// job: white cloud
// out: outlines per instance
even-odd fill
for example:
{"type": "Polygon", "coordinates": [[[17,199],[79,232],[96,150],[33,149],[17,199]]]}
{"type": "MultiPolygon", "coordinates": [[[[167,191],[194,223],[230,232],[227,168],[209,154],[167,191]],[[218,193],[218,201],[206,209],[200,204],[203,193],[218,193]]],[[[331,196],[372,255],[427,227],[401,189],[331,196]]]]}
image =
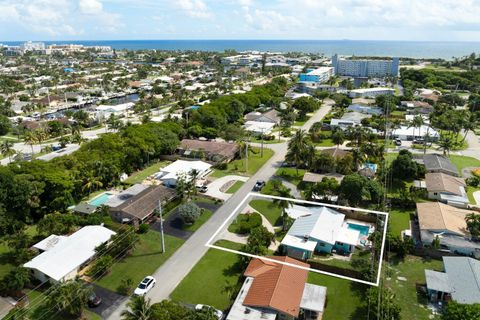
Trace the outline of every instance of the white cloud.
{"type": "Polygon", "coordinates": [[[298,28],[301,24],[300,20],[292,16],[284,15],[276,11],[272,10],[265,10],[257,9],[251,10],[247,7],[244,7],[245,15],[244,15],[246,23],[254,29],[265,32],[269,32],[276,33],[294,28],[298,28]]]}
{"type": "Polygon", "coordinates": [[[210,10],[204,1],[200,0],[175,0],[176,5],[185,13],[190,17],[206,19],[204,18],[209,18],[213,15],[212,14],[210,10]]]}
{"type": "Polygon", "coordinates": [[[79,6],[81,13],[89,15],[93,15],[100,14],[103,12],[103,5],[100,1],[96,0],[80,0],[79,2],[79,6]]]}
{"type": "Polygon", "coordinates": [[[28,34],[37,35],[37,37],[66,37],[82,35],[86,29],[94,29],[100,27],[102,30],[112,32],[119,24],[119,16],[105,11],[100,0],[0,0],[0,21],[8,21],[9,26],[14,26],[28,34]]]}

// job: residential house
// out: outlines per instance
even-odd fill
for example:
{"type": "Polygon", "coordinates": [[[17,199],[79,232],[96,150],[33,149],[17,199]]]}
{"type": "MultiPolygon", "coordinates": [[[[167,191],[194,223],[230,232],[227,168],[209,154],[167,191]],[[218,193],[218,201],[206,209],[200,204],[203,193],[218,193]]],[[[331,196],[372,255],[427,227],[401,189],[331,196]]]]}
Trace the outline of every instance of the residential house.
{"type": "Polygon", "coordinates": [[[160,172],[156,174],[156,178],[160,180],[165,186],[170,187],[175,187],[178,179],[183,176],[187,180],[192,179],[192,171],[195,170],[197,174],[196,177],[199,180],[203,178],[211,172],[212,165],[208,163],[199,160],[195,161],[177,160],[171,164],[161,169],[160,172]]]}
{"type": "Polygon", "coordinates": [[[427,269],[425,271],[427,290],[430,302],[447,302],[451,300],[461,304],[471,304],[480,303],[480,261],[469,257],[443,257],[444,268],[444,272],[440,272],[427,269]]]}
{"type": "Polygon", "coordinates": [[[138,225],[147,221],[158,207],[160,203],[164,204],[173,199],[176,195],[175,191],[162,185],[155,186],[144,186],[145,188],[139,188],[134,191],[127,189],[127,192],[123,192],[111,198],[109,198],[105,204],[110,207],[110,215],[117,221],[124,223],[131,223],[135,225],[138,225]]]}
{"type": "Polygon", "coordinates": [[[334,118],[331,119],[330,125],[333,127],[333,126],[337,126],[343,129],[345,129],[352,126],[356,126],[361,125],[361,122],[363,119],[372,117],[372,115],[353,111],[354,112],[348,112],[343,115],[340,119],[334,118]]]}
{"type": "Polygon", "coordinates": [[[429,199],[437,200],[450,205],[465,208],[469,206],[469,202],[465,188],[466,186],[464,179],[446,174],[438,172],[436,173],[427,173],[425,177],[425,184],[428,194],[429,199]]]}
{"type": "Polygon", "coordinates": [[[264,122],[279,124],[281,120],[281,119],[280,115],[278,111],[274,109],[269,110],[269,111],[262,113],[254,111],[249,113],[244,116],[245,121],[264,122]]]}
{"type": "Polygon", "coordinates": [[[306,283],[308,276],[309,265],[289,257],[269,256],[269,260],[256,258],[251,260],[244,273],[246,278],[238,295],[225,320],[255,320],[260,319],[273,320],[277,319],[286,320],[300,319],[309,320],[317,320],[321,319],[324,311],[327,289],[326,287],[306,283]]]}
{"type": "Polygon", "coordinates": [[[52,235],[33,246],[43,252],[22,266],[26,268],[32,269],[34,277],[42,282],[48,281],[52,283],[74,279],[80,270],[86,266],[95,256],[95,248],[108,241],[115,232],[99,225],[90,225],[82,228],[69,236],[62,236],[52,235]]]}
{"type": "Polygon", "coordinates": [[[422,160],[418,161],[419,163],[424,164],[427,173],[434,173],[439,172],[454,176],[459,176],[458,171],[455,165],[445,156],[438,154],[425,154],[422,160]]]}
{"type": "Polygon", "coordinates": [[[393,129],[391,134],[393,139],[398,139],[403,141],[407,141],[420,140],[427,138],[428,141],[436,141],[439,137],[439,133],[428,125],[423,125],[418,128],[406,126],[401,126],[397,128],[393,129]]]}
{"type": "Polygon", "coordinates": [[[184,157],[190,158],[201,159],[205,159],[216,163],[223,162],[229,162],[235,158],[239,152],[239,145],[235,143],[226,142],[220,141],[207,141],[203,140],[183,139],[177,149],[177,153],[184,157]]]}
{"type": "Polygon", "coordinates": [[[455,207],[439,202],[416,203],[417,209],[418,223],[420,239],[417,239],[426,247],[431,247],[434,240],[437,239],[440,243],[440,250],[457,254],[477,256],[480,256],[480,243],[473,240],[469,233],[465,219],[467,215],[472,213],[477,214],[476,212],[455,207]]]}
{"type": "Polygon", "coordinates": [[[296,259],[305,260],[311,258],[315,252],[324,253],[330,253],[334,252],[344,254],[349,254],[353,252],[356,246],[366,243],[366,239],[372,227],[368,224],[360,224],[345,220],[345,215],[329,208],[322,206],[307,207],[305,206],[294,205],[287,209],[287,214],[295,220],[281,243],[285,254],[296,259]]]}

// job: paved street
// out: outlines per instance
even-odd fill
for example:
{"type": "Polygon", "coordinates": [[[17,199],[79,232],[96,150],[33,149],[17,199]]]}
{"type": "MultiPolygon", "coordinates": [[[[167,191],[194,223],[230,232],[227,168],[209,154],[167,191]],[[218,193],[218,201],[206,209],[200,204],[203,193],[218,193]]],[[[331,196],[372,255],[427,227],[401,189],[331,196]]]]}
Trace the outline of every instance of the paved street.
{"type": "MultiPolygon", "coordinates": [[[[205,245],[209,239],[237,206],[247,195],[252,190],[254,185],[257,180],[268,180],[273,176],[284,160],[285,155],[287,151],[287,143],[265,145],[270,148],[276,152],[256,174],[252,176],[249,180],[218,209],[215,214],[180,247],[153,275],[156,279],[158,285],[153,288],[146,296],[154,302],[158,302],[162,300],[167,299],[176,287],[208,250],[205,245]]],[[[314,122],[320,121],[331,109],[331,105],[326,105],[319,110],[306,122],[302,128],[307,130],[312,126],[314,122]]],[[[120,319],[121,312],[126,307],[126,303],[122,303],[107,319],[115,320],[120,319]]]]}

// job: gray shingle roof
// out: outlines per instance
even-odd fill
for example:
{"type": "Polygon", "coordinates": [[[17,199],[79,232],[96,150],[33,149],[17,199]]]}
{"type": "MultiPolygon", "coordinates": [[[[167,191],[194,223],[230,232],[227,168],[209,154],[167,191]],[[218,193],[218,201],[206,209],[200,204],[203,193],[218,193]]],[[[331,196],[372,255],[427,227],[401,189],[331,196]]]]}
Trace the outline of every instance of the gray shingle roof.
{"type": "Polygon", "coordinates": [[[456,302],[467,304],[480,303],[480,261],[467,257],[443,257],[444,267],[453,290],[452,293],[452,297],[456,302]]]}
{"type": "Polygon", "coordinates": [[[423,158],[425,167],[427,172],[444,172],[454,176],[458,176],[458,171],[457,169],[448,158],[442,155],[436,154],[427,154],[423,156],[423,158]]]}

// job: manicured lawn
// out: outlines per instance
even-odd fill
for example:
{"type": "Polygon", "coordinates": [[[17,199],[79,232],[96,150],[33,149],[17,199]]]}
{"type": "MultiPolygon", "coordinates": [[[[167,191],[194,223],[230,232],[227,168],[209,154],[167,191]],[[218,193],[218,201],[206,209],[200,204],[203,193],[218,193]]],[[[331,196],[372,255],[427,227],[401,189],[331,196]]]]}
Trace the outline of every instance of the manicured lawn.
{"type": "Polygon", "coordinates": [[[315,146],[326,147],[335,146],[335,143],[331,140],[333,139],[328,138],[326,139],[324,139],[320,142],[315,143],[314,142],[315,146]]]}
{"type": "Polygon", "coordinates": [[[393,235],[400,236],[402,230],[409,229],[410,225],[409,226],[410,218],[410,214],[414,212],[414,210],[391,210],[389,216],[389,233],[393,235]]]}
{"type": "Polygon", "coordinates": [[[276,175],[298,186],[298,185],[302,180],[306,170],[302,169],[290,168],[279,168],[276,173],[276,175]]]}
{"type": "MultiPolygon", "coordinates": [[[[230,306],[231,301],[226,289],[237,284],[243,271],[238,269],[236,265],[239,258],[236,254],[216,249],[210,249],[194,267],[186,277],[180,283],[171,295],[172,300],[185,303],[196,304],[200,303],[210,305],[220,310],[224,310],[230,306]]],[[[223,240],[215,244],[224,247],[240,250],[243,245],[223,240]]]]}
{"type": "Polygon", "coordinates": [[[281,209],[276,205],[272,202],[267,200],[252,200],[249,204],[250,206],[256,210],[261,214],[274,226],[282,225],[281,224],[281,209]]]}
{"type": "Polygon", "coordinates": [[[394,159],[395,160],[397,158],[398,154],[397,152],[388,152],[384,154],[386,164],[388,165],[392,163],[394,159]]]}
{"type": "Polygon", "coordinates": [[[10,249],[5,241],[0,241],[0,257],[1,261],[0,266],[0,279],[2,278],[8,273],[15,268],[15,265],[9,263],[7,257],[6,259],[6,255],[8,255],[10,251],[10,249]]]}
{"type": "MultiPolygon", "coordinates": [[[[274,144],[283,142],[283,141],[278,139],[278,134],[275,135],[275,139],[271,140],[265,140],[264,138],[263,143],[266,144],[274,144]]],[[[262,139],[258,138],[259,137],[255,137],[250,141],[257,143],[262,143],[262,139]]]]}
{"type": "Polygon", "coordinates": [[[237,181],[225,192],[231,194],[232,194],[239,190],[244,183],[243,181],[237,181]]]}
{"type": "Polygon", "coordinates": [[[441,271],[443,267],[443,263],[439,260],[428,260],[413,256],[408,256],[402,261],[392,260],[387,267],[387,273],[391,280],[385,280],[385,285],[391,287],[396,296],[396,301],[400,304],[402,319],[413,319],[411,320],[429,319],[430,312],[426,309],[426,298],[424,293],[418,294],[417,295],[416,284],[425,284],[425,269],[429,269],[441,271]],[[402,277],[406,278],[406,281],[399,280],[398,277],[402,277]]]}
{"type": "Polygon", "coordinates": [[[359,284],[354,282],[334,277],[312,272],[309,272],[308,283],[327,287],[327,302],[324,314],[322,319],[325,320],[350,319],[366,319],[366,314],[358,311],[361,309],[362,305],[363,296],[368,286],[359,284]]]}
{"type": "Polygon", "coordinates": [[[246,162],[244,158],[235,160],[229,163],[226,170],[215,169],[209,176],[216,177],[222,177],[228,175],[245,175],[249,176],[255,173],[273,156],[274,152],[270,149],[264,147],[264,154],[261,158],[261,152],[260,148],[253,147],[249,150],[248,165],[248,170],[245,170],[246,162]]]}
{"type": "Polygon", "coordinates": [[[463,168],[470,167],[480,167],[480,160],[477,159],[472,157],[455,155],[450,155],[449,158],[452,162],[457,168],[460,174],[463,168]]]}
{"type": "Polygon", "coordinates": [[[157,162],[151,165],[140,171],[135,172],[130,175],[124,182],[128,184],[133,184],[140,183],[143,181],[148,177],[158,172],[162,168],[169,164],[171,162],[167,161],[160,161],[162,162],[157,162]]]}
{"type": "Polygon", "coordinates": [[[145,276],[151,274],[161,265],[182,245],[184,241],[178,238],[165,235],[165,242],[166,252],[162,255],[161,248],[161,240],[160,233],[150,230],[147,233],[139,235],[140,239],[132,254],[122,261],[115,263],[111,269],[110,273],[96,282],[101,286],[110,290],[116,291],[122,279],[131,278],[136,286],[145,276]]]}
{"type": "Polygon", "coordinates": [[[470,203],[473,204],[477,204],[474,197],[473,198],[473,193],[476,191],[480,191],[480,188],[477,187],[477,188],[469,186],[467,186],[467,195],[470,203]]]}
{"type": "Polygon", "coordinates": [[[203,212],[197,220],[191,225],[186,225],[182,228],[185,230],[194,232],[195,231],[199,229],[213,214],[210,210],[208,210],[204,209],[203,212]]]}

